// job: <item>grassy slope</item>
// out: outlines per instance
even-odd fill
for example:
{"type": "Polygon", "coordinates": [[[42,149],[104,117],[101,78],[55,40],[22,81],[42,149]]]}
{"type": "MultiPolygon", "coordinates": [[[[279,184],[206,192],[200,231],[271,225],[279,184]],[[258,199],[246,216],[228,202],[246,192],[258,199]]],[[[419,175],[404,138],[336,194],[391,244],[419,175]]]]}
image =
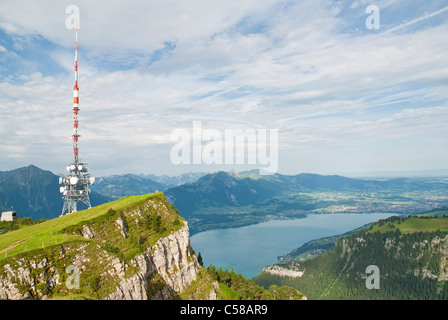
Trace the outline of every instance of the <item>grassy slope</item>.
{"type": "Polygon", "coordinates": [[[430,217],[438,216],[438,217],[446,215],[447,217],[448,215],[448,209],[444,209],[442,210],[438,210],[429,212],[422,214],[417,215],[417,216],[430,217]]]}
{"type": "MultiPolygon", "coordinates": [[[[126,266],[125,277],[131,276],[137,271],[135,267],[127,265],[128,261],[147,248],[154,245],[160,237],[165,237],[182,227],[184,223],[177,210],[172,208],[162,193],[137,196],[130,196],[89,209],[0,235],[0,274],[5,264],[9,264],[13,270],[27,264],[33,265],[31,261],[41,261],[46,260],[48,264],[31,267],[32,278],[38,281],[34,289],[28,282],[16,285],[20,292],[39,299],[44,295],[51,299],[101,299],[113,292],[120,280],[113,272],[105,272],[106,268],[111,268],[111,259],[118,258],[126,266]],[[66,267],[72,264],[74,260],[79,259],[78,255],[83,255],[81,276],[79,289],[69,289],[64,285],[68,274],[66,267]],[[49,289],[46,276],[55,272],[62,276],[61,283],[57,284],[49,289]],[[123,237],[116,223],[117,218],[125,219],[128,229],[128,237],[123,237]],[[95,235],[93,239],[86,239],[80,235],[85,226],[94,231],[95,235]],[[136,213],[140,219],[136,219],[136,213]]],[[[156,293],[156,289],[166,285],[162,278],[156,276],[148,288],[148,293],[156,293]]],[[[197,282],[203,287],[207,285],[211,286],[211,279],[204,277],[197,282]]],[[[195,298],[194,292],[186,298],[195,298]]]]}
{"type": "Polygon", "coordinates": [[[441,218],[443,217],[429,219],[425,219],[417,217],[412,217],[400,222],[394,220],[383,223],[375,223],[370,231],[369,229],[369,233],[380,232],[385,233],[383,232],[393,231],[399,229],[402,234],[406,234],[416,232],[430,232],[439,230],[442,231],[448,231],[448,218],[441,218]]]}
{"type": "Polygon", "coordinates": [[[83,239],[80,235],[66,234],[61,232],[64,228],[73,225],[96,218],[106,213],[109,208],[117,210],[129,207],[137,206],[147,199],[164,197],[162,193],[153,194],[127,197],[111,202],[86,210],[80,211],[75,214],[66,215],[42,223],[17,230],[0,235],[0,260],[23,252],[50,246],[74,240],[79,240],[83,239]]]}

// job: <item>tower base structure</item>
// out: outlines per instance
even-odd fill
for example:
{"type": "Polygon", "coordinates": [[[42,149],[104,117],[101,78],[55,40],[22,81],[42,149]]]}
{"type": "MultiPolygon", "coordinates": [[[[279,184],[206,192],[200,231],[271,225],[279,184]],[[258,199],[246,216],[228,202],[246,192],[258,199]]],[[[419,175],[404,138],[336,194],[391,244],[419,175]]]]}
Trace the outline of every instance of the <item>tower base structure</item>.
{"type": "Polygon", "coordinates": [[[69,173],[65,176],[59,178],[59,183],[63,185],[60,189],[60,191],[63,195],[64,204],[61,215],[77,212],[79,207],[80,210],[91,208],[91,205],[89,196],[90,192],[89,185],[93,185],[95,182],[95,178],[86,172],[88,172],[87,163],[82,163],[74,162],[65,168],[69,173]]]}

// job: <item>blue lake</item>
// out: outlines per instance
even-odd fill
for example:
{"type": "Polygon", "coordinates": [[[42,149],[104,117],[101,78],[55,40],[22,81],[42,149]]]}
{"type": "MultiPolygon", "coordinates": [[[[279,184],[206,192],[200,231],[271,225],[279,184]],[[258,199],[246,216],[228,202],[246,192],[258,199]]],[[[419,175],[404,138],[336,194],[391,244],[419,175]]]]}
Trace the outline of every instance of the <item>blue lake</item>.
{"type": "Polygon", "coordinates": [[[384,219],[396,214],[389,213],[341,214],[311,214],[302,219],[286,220],[274,220],[244,227],[213,230],[202,232],[191,236],[191,245],[197,254],[201,253],[205,268],[212,264],[218,267],[230,269],[234,267],[235,271],[248,278],[258,275],[264,267],[278,262],[277,257],[288,253],[309,241],[319,238],[342,234],[379,219],[384,219]]]}

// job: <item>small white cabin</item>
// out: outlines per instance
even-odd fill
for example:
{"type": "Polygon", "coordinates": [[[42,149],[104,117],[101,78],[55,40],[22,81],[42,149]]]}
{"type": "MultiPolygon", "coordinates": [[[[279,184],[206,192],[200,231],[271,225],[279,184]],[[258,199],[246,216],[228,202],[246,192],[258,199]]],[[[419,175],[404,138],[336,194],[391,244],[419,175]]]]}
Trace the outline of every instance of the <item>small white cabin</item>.
{"type": "Polygon", "coordinates": [[[0,221],[16,221],[18,218],[17,213],[14,211],[4,211],[6,212],[2,212],[1,216],[0,221]]]}

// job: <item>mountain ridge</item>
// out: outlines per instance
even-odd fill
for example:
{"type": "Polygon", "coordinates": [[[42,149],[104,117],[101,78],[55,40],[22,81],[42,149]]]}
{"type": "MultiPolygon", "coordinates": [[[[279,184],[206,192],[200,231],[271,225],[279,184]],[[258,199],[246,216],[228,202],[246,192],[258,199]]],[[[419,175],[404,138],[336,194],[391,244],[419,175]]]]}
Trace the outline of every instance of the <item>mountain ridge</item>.
{"type": "Polygon", "coordinates": [[[96,179],[95,185],[91,186],[91,190],[108,197],[113,200],[121,198],[125,196],[146,194],[161,191],[165,191],[168,186],[164,184],[142,176],[133,174],[126,174],[122,175],[115,175],[104,177],[100,177],[96,179]]]}

